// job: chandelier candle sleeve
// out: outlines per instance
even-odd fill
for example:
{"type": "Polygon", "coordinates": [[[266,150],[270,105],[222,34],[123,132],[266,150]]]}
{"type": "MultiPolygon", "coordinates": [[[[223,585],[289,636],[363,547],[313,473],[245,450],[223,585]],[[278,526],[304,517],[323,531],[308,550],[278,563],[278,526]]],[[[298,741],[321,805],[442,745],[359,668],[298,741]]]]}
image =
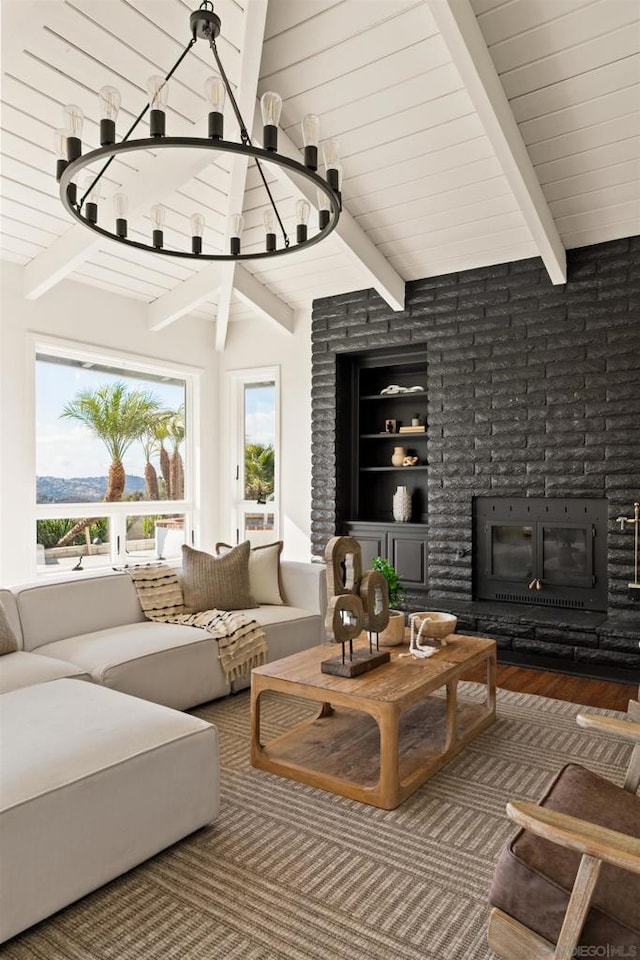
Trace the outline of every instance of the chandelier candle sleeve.
{"type": "Polygon", "coordinates": [[[116,140],[116,121],[121,102],[121,96],[119,91],[114,86],[103,86],[99,92],[99,100],[103,116],[100,121],[100,142],[103,147],[115,144],[116,140]]]}
{"type": "Polygon", "coordinates": [[[165,208],[161,205],[154,205],[151,209],[151,217],[154,227],[152,237],[153,246],[158,249],[163,248],[163,229],[165,218],[165,208]]]}
{"type": "Polygon", "coordinates": [[[310,205],[306,200],[302,199],[297,201],[296,208],[296,218],[297,222],[296,231],[296,243],[303,243],[307,238],[307,228],[310,211],[310,205]]]}
{"type": "Polygon", "coordinates": [[[202,251],[202,242],[205,225],[205,221],[203,215],[199,213],[195,213],[190,216],[190,221],[192,237],[192,252],[199,255],[202,251]]]}
{"type": "Polygon", "coordinates": [[[87,195],[87,200],[85,204],[85,214],[90,223],[97,223],[98,215],[98,202],[101,197],[101,181],[93,182],[94,178],[93,174],[89,174],[85,186],[85,191],[87,195]]]}
{"type": "Polygon", "coordinates": [[[223,138],[224,122],[224,117],[223,117],[226,94],[224,83],[220,75],[216,73],[209,77],[205,84],[205,95],[212,109],[208,116],[208,136],[212,139],[218,140],[223,138]]]}
{"type": "Polygon", "coordinates": [[[265,243],[266,250],[269,252],[275,251],[276,247],[275,218],[273,211],[270,209],[266,209],[264,213],[265,243]]]}
{"type": "Polygon", "coordinates": [[[118,193],[114,195],[113,200],[115,219],[116,235],[121,239],[126,238],[127,234],[128,199],[126,195],[122,193],[118,193]]]}
{"type": "Polygon", "coordinates": [[[318,207],[318,219],[319,229],[322,230],[326,228],[330,221],[330,213],[331,209],[329,201],[325,194],[319,190],[317,191],[318,207]]]}
{"type": "Polygon", "coordinates": [[[240,253],[241,245],[241,238],[244,222],[242,215],[238,214],[234,214],[231,218],[230,229],[230,251],[232,255],[237,255],[240,253]]]}
{"type": "Polygon", "coordinates": [[[67,131],[66,142],[67,158],[68,162],[72,162],[80,157],[82,153],[82,145],[81,140],[84,118],[83,112],[79,106],[71,104],[64,108],[65,124],[65,128],[67,131]]]}
{"type": "Polygon", "coordinates": [[[147,82],[147,88],[150,99],[150,133],[151,137],[161,137],[165,136],[166,123],[166,115],[164,110],[168,100],[168,85],[165,80],[161,75],[152,75],[147,82]]]}
{"type": "Polygon", "coordinates": [[[277,151],[277,135],[282,107],[282,98],[276,93],[271,91],[265,93],[261,99],[261,108],[263,123],[263,146],[265,150],[274,152],[277,151]]]}
{"type": "Polygon", "coordinates": [[[304,151],[304,158],[305,166],[314,171],[317,170],[318,162],[318,147],[320,128],[319,116],[312,114],[305,116],[301,124],[302,128],[304,151]]]}

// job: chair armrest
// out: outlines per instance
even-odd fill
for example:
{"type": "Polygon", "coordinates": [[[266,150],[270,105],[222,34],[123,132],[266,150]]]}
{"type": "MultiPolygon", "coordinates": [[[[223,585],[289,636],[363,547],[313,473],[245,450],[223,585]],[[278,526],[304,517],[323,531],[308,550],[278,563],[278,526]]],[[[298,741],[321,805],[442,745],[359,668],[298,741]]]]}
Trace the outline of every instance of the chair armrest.
{"type": "Polygon", "coordinates": [[[640,723],[633,720],[621,719],[608,717],[592,714],[579,714],[577,717],[577,722],[582,728],[593,729],[603,733],[608,733],[640,745],[640,723]]]}
{"type": "Polygon", "coordinates": [[[519,801],[507,803],[507,814],[516,824],[537,835],[581,854],[590,856],[640,875],[640,840],[630,836],[527,801],[519,801]]]}
{"type": "Polygon", "coordinates": [[[309,610],[324,617],[326,610],[326,574],[324,564],[287,561],[281,561],[280,568],[284,598],[287,605],[309,610]]]}

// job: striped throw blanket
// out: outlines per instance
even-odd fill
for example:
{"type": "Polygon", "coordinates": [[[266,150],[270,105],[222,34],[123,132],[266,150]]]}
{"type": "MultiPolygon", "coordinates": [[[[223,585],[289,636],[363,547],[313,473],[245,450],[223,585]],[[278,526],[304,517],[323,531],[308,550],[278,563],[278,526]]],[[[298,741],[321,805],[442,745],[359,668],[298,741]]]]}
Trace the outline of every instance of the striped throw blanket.
{"type": "Polygon", "coordinates": [[[264,631],[260,624],[237,611],[210,610],[199,612],[189,612],[185,610],[182,589],[176,574],[167,564],[155,564],[126,568],[134,583],[142,611],[149,620],[175,623],[198,627],[205,630],[217,640],[221,665],[228,682],[247,676],[253,668],[265,663],[267,659],[267,647],[264,631]]]}

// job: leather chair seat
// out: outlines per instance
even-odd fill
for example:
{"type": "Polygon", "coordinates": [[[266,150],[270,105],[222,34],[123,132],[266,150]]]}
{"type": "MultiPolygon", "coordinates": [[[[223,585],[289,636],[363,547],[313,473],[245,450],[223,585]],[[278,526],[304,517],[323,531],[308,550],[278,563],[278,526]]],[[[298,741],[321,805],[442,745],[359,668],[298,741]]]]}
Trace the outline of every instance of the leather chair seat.
{"type": "MultiPolygon", "coordinates": [[[[522,829],[505,848],[498,861],[490,895],[491,904],[554,944],[558,938],[581,858],[578,854],[522,829]]],[[[541,806],[568,814],[640,839],[640,799],[619,787],[578,765],[568,764],[559,773],[540,802],[541,806]]],[[[640,943],[640,876],[607,864],[603,864],[580,941],[581,946],[639,947],[640,943]]]]}

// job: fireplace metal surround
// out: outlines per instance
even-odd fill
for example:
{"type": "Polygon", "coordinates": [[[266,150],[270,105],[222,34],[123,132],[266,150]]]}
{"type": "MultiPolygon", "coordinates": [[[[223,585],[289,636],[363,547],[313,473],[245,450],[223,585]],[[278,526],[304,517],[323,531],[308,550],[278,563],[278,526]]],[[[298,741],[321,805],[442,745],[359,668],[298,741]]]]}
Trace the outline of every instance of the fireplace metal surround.
{"type": "Polygon", "coordinates": [[[475,497],[474,502],[474,590],[475,598],[597,611],[607,611],[607,501],[603,499],[502,497],[475,497]]]}

